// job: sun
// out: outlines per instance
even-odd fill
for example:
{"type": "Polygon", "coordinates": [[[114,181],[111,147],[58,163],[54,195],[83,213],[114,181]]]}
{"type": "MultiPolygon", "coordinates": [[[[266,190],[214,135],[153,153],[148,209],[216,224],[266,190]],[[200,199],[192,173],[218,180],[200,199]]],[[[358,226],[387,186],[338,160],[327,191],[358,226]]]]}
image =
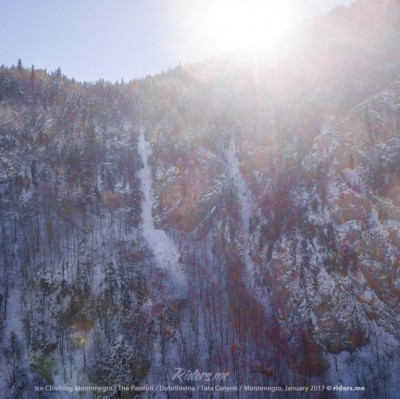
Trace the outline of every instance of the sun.
{"type": "Polygon", "coordinates": [[[276,47],[295,25],[295,15],[294,11],[288,2],[284,0],[214,0],[207,13],[205,23],[206,34],[211,47],[217,52],[259,53],[271,50],[276,47]]]}

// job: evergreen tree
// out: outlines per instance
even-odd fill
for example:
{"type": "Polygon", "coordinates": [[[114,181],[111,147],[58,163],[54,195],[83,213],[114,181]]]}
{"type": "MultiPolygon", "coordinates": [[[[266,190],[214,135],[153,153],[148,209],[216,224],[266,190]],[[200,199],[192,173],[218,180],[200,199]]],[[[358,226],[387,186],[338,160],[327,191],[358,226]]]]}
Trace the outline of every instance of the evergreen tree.
{"type": "Polygon", "coordinates": [[[34,83],[36,76],[34,65],[32,63],[30,78],[31,83],[34,83]]]}
{"type": "Polygon", "coordinates": [[[62,68],[58,67],[55,73],[56,78],[59,79],[63,76],[62,75],[61,69],[62,68]]]}

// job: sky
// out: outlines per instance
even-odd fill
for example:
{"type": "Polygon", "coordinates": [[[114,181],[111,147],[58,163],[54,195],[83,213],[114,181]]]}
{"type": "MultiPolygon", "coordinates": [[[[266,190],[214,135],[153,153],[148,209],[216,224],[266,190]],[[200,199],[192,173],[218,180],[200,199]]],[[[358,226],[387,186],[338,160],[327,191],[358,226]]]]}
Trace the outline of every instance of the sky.
{"type": "MultiPolygon", "coordinates": [[[[156,74],[182,64],[199,61],[215,53],[212,40],[205,30],[208,12],[213,12],[214,3],[221,0],[17,0],[0,0],[0,63],[7,66],[16,65],[19,57],[24,67],[46,69],[51,72],[60,67],[63,73],[80,81],[92,82],[103,79],[113,82],[122,78],[126,82],[132,79],[156,74]]],[[[314,16],[325,12],[337,5],[351,3],[351,0],[287,0],[293,2],[298,18],[314,16]]],[[[247,4],[245,0],[229,0],[247,4]]]]}

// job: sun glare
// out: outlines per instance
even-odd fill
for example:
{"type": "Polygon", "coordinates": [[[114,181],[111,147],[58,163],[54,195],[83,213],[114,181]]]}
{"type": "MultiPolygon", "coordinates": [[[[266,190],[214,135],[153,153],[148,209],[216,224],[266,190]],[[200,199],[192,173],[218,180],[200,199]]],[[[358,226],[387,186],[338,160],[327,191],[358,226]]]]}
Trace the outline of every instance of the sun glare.
{"type": "Polygon", "coordinates": [[[294,11],[285,0],[219,0],[213,2],[207,13],[205,27],[210,45],[218,52],[258,53],[268,51],[276,47],[293,26],[295,21],[294,11]]]}

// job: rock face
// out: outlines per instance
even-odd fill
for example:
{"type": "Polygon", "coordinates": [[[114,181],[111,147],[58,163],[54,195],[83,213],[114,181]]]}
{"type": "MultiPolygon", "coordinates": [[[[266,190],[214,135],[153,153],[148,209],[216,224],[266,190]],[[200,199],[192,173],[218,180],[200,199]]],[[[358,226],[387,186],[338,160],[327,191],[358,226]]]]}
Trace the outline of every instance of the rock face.
{"type": "MultiPolygon", "coordinates": [[[[128,84],[78,84],[54,73],[0,68],[0,274],[1,390],[6,398],[69,397],[60,387],[87,386],[196,386],[196,382],[174,380],[177,367],[190,371],[229,373],[224,386],[285,386],[322,385],[365,386],[365,391],[352,393],[354,398],[396,398],[400,389],[398,380],[400,328],[400,57],[399,4],[362,0],[347,8],[339,8],[311,23],[290,50],[274,61],[259,60],[257,77],[252,66],[229,59],[215,59],[128,84]],[[36,392],[34,386],[53,386],[53,391],[36,392]]],[[[164,392],[125,392],[119,388],[95,393],[101,397],[165,397],[164,392]]],[[[197,391],[193,398],[225,398],[223,391],[197,391]]],[[[264,392],[242,391],[239,398],[264,398],[264,392]]],[[[341,395],[327,390],[314,397],[335,398],[341,395]]],[[[188,398],[188,392],[173,392],[175,398],[188,398]]],[[[290,392],[290,398],[303,397],[301,392],[290,392]]]]}

